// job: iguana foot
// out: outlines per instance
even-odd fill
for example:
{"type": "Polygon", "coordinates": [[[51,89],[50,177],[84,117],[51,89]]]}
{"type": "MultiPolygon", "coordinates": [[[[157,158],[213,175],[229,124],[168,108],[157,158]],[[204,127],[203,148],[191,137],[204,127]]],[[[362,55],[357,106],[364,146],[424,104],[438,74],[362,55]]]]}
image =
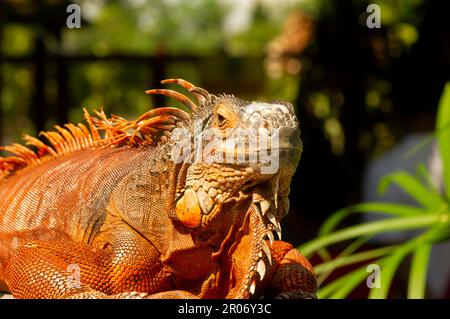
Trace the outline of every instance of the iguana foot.
{"type": "Polygon", "coordinates": [[[270,284],[269,289],[271,295],[278,299],[315,299],[317,298],[315,294],[317,289],[316,279],[313,268],[307,259],[296,249],[291,245],[285,242],[279,241],[275,241],[271,247],[271,252],[275,262],[274,266],[276,269],[270,284]]]}
{"type": "Polygon", "coordinates": [[[317,299],[317,298],[316,294],[308,292],[301,290],[295,290],[297,291],[284,292],[275,297],[275,299],[317,299]]]}

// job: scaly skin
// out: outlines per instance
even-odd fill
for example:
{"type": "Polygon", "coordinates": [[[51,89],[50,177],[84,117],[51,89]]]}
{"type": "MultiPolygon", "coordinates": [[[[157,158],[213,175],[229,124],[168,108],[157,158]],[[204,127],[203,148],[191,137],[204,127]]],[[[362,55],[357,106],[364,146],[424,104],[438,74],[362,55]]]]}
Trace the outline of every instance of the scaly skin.
{"type": "Polygon", "coordinates": [[[190,91],[198,99],[198,106],[185,96],[169,90],[151,90],[146,93],[168,95],[179,100],[192,110],[192,115],[178,109],[166,108],[149,111],[134,122],[117,117],[108,118],[100,111],[95,118],[85,114],[89,130],[84,125],[57,127],[59,133],[44,133],[51,145],[46,145],[34,138],[26,137],[27,142],[37,148],[36,153],[15,144],[4,149],[17,156],[0,159],[0,291],[11,292],[15,298],[257,298],[315,298],[316,284],[313,269],[307,260],[288,243],[273,240],[273,232],[281,233],[279,221],[288,211],[289,184],[298,162],[301,150],[298,126],[292,107],[285,103],[249,103],[230,96],[215,96],[180,79],[163,81],[166,83],[177,83],[190,91]],[[197,157],[192,143],[195,137],[205,138],[209,128],[219,133],[200,146],[200,153],[206,155],[221,152],[232,156],[264,151],[266,147],[280,153],[279,168],[266,174],[262,168],[267,164],[260,161],[240,163],[207,162],[197,157]],[[280,130],[280,146],[256,146],[234,137],[235,141],[245,142],[230,149],[221,140],[232,131],[257,129],[257,136],[273,136],[272,127],[280,130]],[[180,162],[173,159],[182,153],[179,145],[186,146],[188,151],[180,162]]]}

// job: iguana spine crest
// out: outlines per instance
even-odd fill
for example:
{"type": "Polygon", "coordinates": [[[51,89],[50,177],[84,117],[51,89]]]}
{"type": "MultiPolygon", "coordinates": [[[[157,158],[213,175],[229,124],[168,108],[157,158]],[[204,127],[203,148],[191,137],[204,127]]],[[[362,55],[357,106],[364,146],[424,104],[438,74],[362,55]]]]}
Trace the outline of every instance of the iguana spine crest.
{"type": "MultiPolygon", "coordinates": [[[[94,110],[95,116],[90,115],[87,109],[83,108],[83,117],[87,124],[80,123],[76,125],[69,123],[63,127],[55,125],[56,131],[42,132],[38,135],[45,137],[48,142],[47,144],[39,139],[29,135],[23,135],[24,145],[15,142],[7,146],[0,146],[0,149],[14,155],[6,157],[0,157],[0,180],[19,171],[24,168],[41,164],[61,156],[84,150],[128,145],[133,146],[150,146],[155,145],[160,141],[166,141],[172,130],[178,122],[187,119],[191,116],[187,112],[175,107],[163,107],[148,111],[135,120],[130,121],[113,114],[109,119],[101,108],[100,111],[94,110]]],[[[209,99],[210,94],[205,90],[181,79],[169,79],[161,81],[164,84],[175,83],[185,88],[195,96],[199,102],[209,99]]],[[[191,99],[178,92],[166,89],[146,90],[146,94],[159,94],[174,98],[188,107],[190,112],[195,111],[197,106],[191,99]]]]}

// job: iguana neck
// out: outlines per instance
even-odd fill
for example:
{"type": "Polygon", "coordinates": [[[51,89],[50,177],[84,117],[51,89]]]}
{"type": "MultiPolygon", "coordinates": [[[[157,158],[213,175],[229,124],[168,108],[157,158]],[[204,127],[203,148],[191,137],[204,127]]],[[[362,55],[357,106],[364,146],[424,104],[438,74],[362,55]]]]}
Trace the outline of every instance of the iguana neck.
{"type": "Polygon", "coordinates": [[[170,160],[170,148],[166,145],[163,145],[142,151],[149,152],[142,163],[124,178],[123,178],[114,191],[110,199],[109,210],[127,223],[139,233],[153,243],[153,244],[163,255],[168,248],[167,239],[169,232],[175,232],[172,223],[170,216],[175,208],[175,201],[176,187],[180,172],[182,172],[183,165],[175,163],[170,160]]]}

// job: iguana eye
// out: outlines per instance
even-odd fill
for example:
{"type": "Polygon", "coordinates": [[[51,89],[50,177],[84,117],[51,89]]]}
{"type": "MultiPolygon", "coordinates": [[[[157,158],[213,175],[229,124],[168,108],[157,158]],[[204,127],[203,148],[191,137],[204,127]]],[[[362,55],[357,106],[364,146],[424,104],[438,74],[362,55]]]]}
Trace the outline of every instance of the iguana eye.
{"type": "Polygon", "coordinates": [[[220,127],[224,126],[227,122],[227,121],[226,117],[222,115],[219,112],[217,115],[217,118],[216,122],[219,127],[220,127]]]}
{"type": "Polygon", "coordinates": [[[217,128],[223,132],[227,129],[236,127],[237,123],[239,122],[239,118],[236,112],[231,105],[226,102],[219,103],[214,111],[214,116],[213,114],[212,121],[213,121],[212,126],[217,128]]]}

